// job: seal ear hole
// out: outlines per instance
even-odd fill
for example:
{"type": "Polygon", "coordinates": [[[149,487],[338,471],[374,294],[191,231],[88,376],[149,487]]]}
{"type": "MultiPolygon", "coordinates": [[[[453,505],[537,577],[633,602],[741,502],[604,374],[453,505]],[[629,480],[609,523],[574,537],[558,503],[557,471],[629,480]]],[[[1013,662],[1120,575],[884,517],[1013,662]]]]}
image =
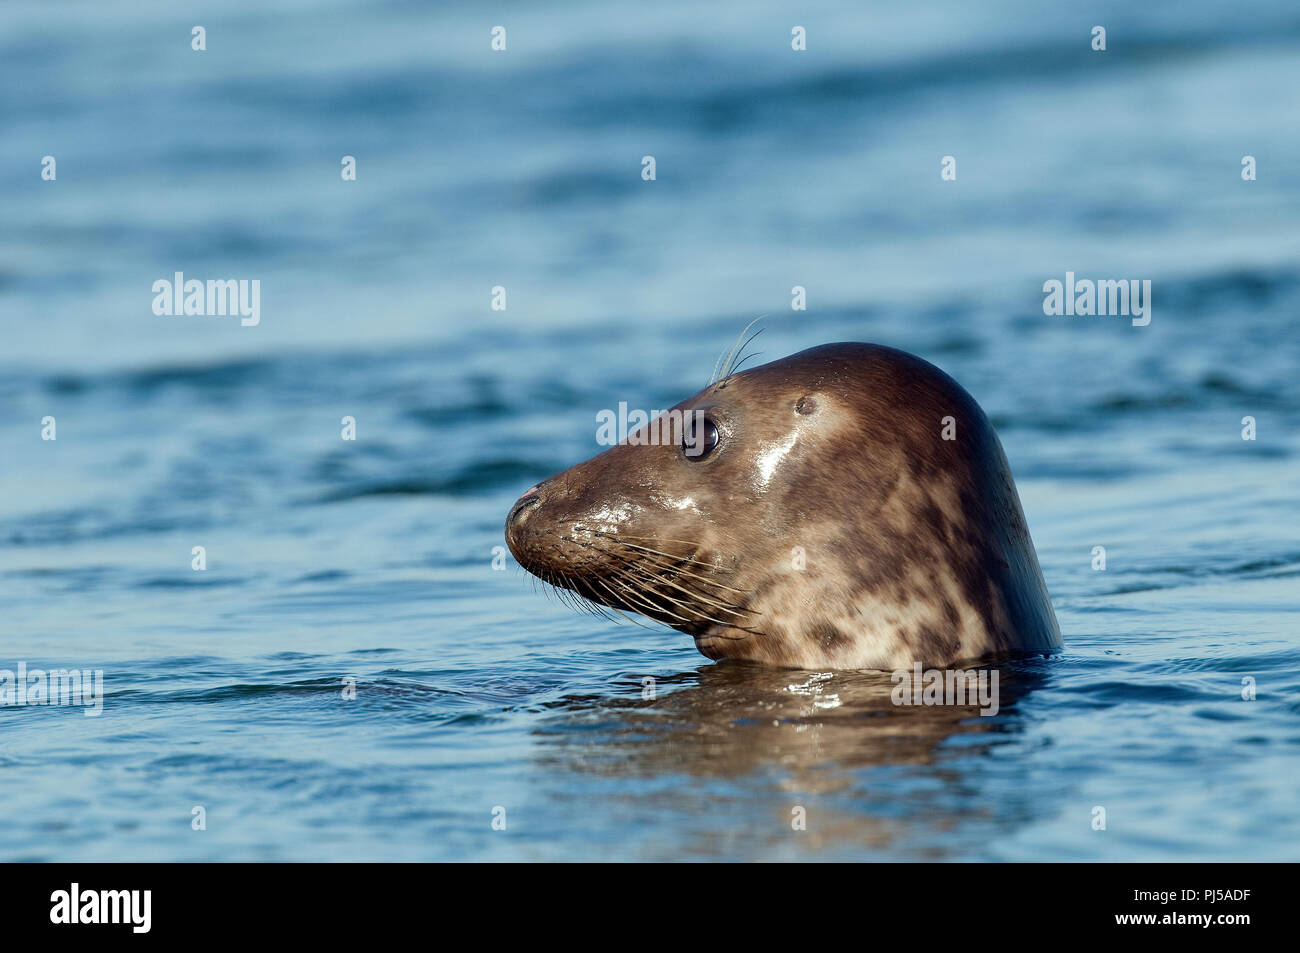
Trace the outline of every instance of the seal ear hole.
{"type": "Polygon", "coordinates": [[[818,406],[816,401],[813,397],[805,395],[799,398],[794,407],[796,413],[803,415],[809,415],[813,413],[817,410],[818,406]]]}

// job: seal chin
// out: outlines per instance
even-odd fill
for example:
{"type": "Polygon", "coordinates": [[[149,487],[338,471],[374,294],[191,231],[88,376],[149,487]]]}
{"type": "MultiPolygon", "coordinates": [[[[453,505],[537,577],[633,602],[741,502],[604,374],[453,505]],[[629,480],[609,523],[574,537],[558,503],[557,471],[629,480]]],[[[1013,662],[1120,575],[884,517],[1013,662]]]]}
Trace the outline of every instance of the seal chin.
{"type": "Polygon", "coordinates": [[[726,636],[714,630],[694,636],[694,642],[698,651],[707,658],[716,661],[729,658],[749,658],[748,651],[740,645],[751,637],[749,631],[731,628],[726,636]]]}

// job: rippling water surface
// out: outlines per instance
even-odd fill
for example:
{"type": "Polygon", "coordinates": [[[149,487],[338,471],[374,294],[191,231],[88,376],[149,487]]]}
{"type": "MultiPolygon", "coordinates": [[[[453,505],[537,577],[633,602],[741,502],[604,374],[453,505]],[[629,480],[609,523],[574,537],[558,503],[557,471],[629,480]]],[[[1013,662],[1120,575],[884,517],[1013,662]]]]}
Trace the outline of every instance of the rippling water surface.
{"type": "Polygon", "coordinates": [[[956,4],[699,5],[507,4],[492,13],[414,3],[227,3],[220,14],[179,3],[13,5],[0,11],[0,321],[0,666],[103,668],[107,698],[98,719],[64,708],[0,708],[0,857],[7,859],[1298,859],[1300,374],[1300,178],[1300,13],[1291,3],[1235,4],[956,4]],[[764,360],[834,340],[870,340],[917,352],[961,380],[992,417],[1010,458],[1067,646],[1059,656],[1004,666],[1000,713],[892,706],[887,674],[799,672],[706,662],[683,635],[583,617],[537,592],[519,567],[491,568],[509,504],[529,485],[594,453],[598,409],[667,406],[699,388],[743,324],[765,312],[764,360]],[[1043,316],[1041,285],[1065,274],[1153,280],[1153,322],[1043,316]],[[175,273],[262,281],[262,322],[153,315],[151,283],[175,273]],[[1092,24],[1108,26],[1107,53],[1087,49],[1092,24]],[[508,52],[487,50],[494,24],[508,25],[508,52]],[[940,156],[957,156],[957,181],[939,181],[940,156]],[[808,27],[807,52],[789,50],[793,23],[808,27]],[[791,286],[807,287],[808,312],[790,312],[791,286]],[[340,181],[343,154],[357,156],[358,181],[340,181]],[[188,47],[193,24],[207,26],[208,51],[188,47]],[[39,180],[44,154],[58,158],[56,182],[39,180]],[[508,288],[507,311],[489,309],[492,286],[508,288]],[[657,181],[641,180],[641,156],[657,157],[657,181]],[[358,440],[340,440],[342,416],[356,417],[358,440]],[[1240,179],[1245,154],[1257,157],[1258,181],[1240,179]],[[189,569],[195,545],[207,548],[207,572],[189,569]],[[45,415],[57,418],[57,441],[39,439],[45,415]],[[1242,417],[1256,418],[1258,440],[1241,440],[1242,417]],[[191,830],[193,806],[206,807],[207,830],[191,830]]]}

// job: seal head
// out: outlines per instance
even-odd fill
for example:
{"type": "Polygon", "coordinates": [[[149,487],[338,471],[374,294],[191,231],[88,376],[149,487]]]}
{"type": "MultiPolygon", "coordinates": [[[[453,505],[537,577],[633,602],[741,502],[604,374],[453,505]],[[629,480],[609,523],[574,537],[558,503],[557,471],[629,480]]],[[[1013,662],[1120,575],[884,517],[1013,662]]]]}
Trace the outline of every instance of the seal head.
{"type": "Polygon", "coordinates": [[[935,366],[901,351],[868,343],[829,344],[724,378],[629,435],[626,441],[526,491],[506,520],[506,542],[519,563],[532,574],[597,608],[640,614],[690,634],[703,655],[803,668],[884,669],[939,667],[990,656],[1046,653],[1061,647],[1060,634],[1005,455],[989,421],[969,394],[935,366]]]}

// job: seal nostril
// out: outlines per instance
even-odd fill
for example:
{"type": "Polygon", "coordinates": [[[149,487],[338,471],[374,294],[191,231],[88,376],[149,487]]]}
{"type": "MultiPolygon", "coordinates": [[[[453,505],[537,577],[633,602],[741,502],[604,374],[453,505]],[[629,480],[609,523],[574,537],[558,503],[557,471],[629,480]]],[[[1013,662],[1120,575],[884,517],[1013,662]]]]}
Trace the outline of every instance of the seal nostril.
{"type": "Polygon", "coordinates": [[[526,518],[529,512],[537,507],[541,501],[535,490],[530,490],[514,504],[506,522],[514,524],[526,518]]]}

